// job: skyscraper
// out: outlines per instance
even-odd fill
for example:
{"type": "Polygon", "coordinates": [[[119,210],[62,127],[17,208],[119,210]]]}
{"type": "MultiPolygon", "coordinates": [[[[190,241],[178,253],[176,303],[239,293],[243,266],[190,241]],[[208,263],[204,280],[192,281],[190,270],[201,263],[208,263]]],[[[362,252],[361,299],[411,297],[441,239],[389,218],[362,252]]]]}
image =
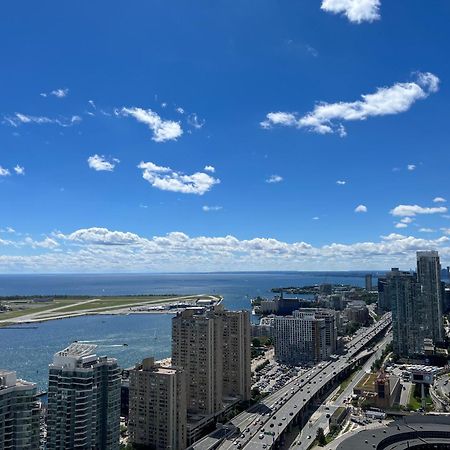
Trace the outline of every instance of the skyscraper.
{"type": "Polygon", "coordinates": [[[372,289],[372,274],[366,274],[365,277],[365,288],[367,291],[371,291],[372,289]]]}
{"type": "Polygon", "coordinates": [[[187,407],[189,412],[206,415],[213,414],[222,409],[222,378],[223,370],[222,347],[222,322],[215,320],[214,311],[200,308],[189,308],[179,313],[172,320],[172,365],[185,369],[186,377],[187,407]]]}
{"type": "Polygon", "coordinates": [[[386,289],[387,281],[386,277],[378,277],[378,284],[377,282],[378,290],[378,307],[381,311],[385,312],[391,310],[390,298],[388,294],[387,296],[386,289]]]}
{"type": "Polygon", "coordinates": [[[422,300],[424,304],[424,314],[420,319],[425,325],[428,331],[427,337],[432,339],[435,344],[444,341],[443,318],[443,301],[441,281],[441,268],[439,256],[437,251],[417,251],[417,277],[421,287],[422,300]]]}
{"type": "Polygon", "coordinates": [[[47,446],[48,450],[79,449],[90,449],[115,450],[119,448],[120,419],[120,371],[116,360],[105,356],[98,357],[94,352],[96,345],[74,343],[65,349],[55,354],[53,363],[49,365],[48,414],[47,423],[48,427],[47,446]]]}
{"type": "Polygon", "coordinates": [[[186,446],[186,429],[187,423],[185,376],[182,370],[172,367],[163,367],[154,363],[154,358],[147,358],[130,371],[130,394],[129,399],[130,403],[128,429],[131,443],[157,450],[184,450],[186,446]]]}
{"type": "Polygon", "coordinates": [[[210,307],[189,308],[179,313],[172,320],[172,364],[185,370],[186,376],[188,412],[206,415],[214,414],[222,410],[224,396],[246,401],[250,398],[251,373],[250,336],[250,323],[248,311],[226,311],[221,304],[210,307]]]}
{"type": "Polygon", "coordinates": [[[388,300],[392,310],[393,341],[394,351],[398,356],[410,356],[422,353],[424,340],[426,337],[426,326],[420,318],[425,314],[423,305],[420,294],[421,290],[415,274],[411,272],[402,272],[397,268],[393,268],[386,276],[386,283],[384,287],[384,295],[388,300]]]}
{"type": "Polygon", "coordinates": [[[13,450],[17,449],[28,450],[39,450],[39,408],[36,399],[36,385],[16,378],[16,372],[10,371],[0,370],[0,449],[5,450],[13,450]]]}

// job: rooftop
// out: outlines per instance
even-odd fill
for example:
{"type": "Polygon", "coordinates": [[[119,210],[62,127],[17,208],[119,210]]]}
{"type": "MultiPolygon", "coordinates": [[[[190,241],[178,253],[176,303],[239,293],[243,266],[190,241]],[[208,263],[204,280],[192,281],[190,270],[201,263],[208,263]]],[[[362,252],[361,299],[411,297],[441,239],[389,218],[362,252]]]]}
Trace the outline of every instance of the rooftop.
{"type": "Polygon", "coordinates": [[[98,346],[94,344],[88,344],[75,342],[71,344],[66,348],[56,353],[59,356],[82,357],[92,355],[97,347],[98,346]]]}

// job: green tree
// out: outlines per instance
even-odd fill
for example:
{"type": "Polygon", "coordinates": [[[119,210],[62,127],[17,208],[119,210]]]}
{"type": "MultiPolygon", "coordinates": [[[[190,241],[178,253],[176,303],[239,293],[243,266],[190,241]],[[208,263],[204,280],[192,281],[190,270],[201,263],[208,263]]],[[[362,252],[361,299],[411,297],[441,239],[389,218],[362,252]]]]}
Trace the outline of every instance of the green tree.
{"type": "Polygon", "coordinates": [[[319,445],[322,446],[326,445],[326,440],[323,428],[319,427],[317,431],[316,438],[319,445]]]}
{"type": "Polygon", "coordinates": [[[261,345],[261,343],[259,339],[258,338],[254,338],[252,341],[252,346],[255,347],[260,347],[261,345]]]}

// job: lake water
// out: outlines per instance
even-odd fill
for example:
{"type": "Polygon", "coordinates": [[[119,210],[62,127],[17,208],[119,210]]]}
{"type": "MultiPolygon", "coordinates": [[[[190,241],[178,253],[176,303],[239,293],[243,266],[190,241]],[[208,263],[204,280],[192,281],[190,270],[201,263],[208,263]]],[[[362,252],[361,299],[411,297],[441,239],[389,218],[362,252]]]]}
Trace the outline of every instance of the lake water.
{"type": "MultiPolygon", "coordinates": [[[[271,297],[270,288],[285,286],[298,286],[327,283],[339,283],[364,286],[364,272],[259,272],[255,273],[162,274],[48,275],[0,275],[0,296],[13,295],[52,295],[56,294],[81,295],[173,294],[220,294],[224,296],[224,304],[229,309],[250,309],[250,298],[258,295],[271,297]]],[[[75,340],[92,342],[98,344],[97,353],[117,358],[122,367],[130,367],[147,355],[160,359],[171,355],[171,314],[143,314],[124,316],[88,316],[37,323],[37,329],[0,329],[0,368],[16,370],[19,377],[38,383],[39,389],[45,390],[47,385],[47,368],[55,352],[64,348],[75,340]]]]}

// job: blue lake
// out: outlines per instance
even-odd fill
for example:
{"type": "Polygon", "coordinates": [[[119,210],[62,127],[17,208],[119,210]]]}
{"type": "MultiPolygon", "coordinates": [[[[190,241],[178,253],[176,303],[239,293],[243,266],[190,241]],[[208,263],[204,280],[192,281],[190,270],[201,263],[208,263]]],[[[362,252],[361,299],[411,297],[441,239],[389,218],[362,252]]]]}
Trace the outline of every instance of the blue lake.
{"type": "MultiPolygon", "coordinates": [[[[364,272],[260,272],[254,273],[163,274],[37,275],[0,275],[0,296],[11,295],[44,295],[61,294],[96,295],[159,294],[163,293],[174,294],[212,293],[223,295],[225,306],[230,309],[250,309],[250,297],[258,295],[271,297],[270,288],[284,286],[297,286],[326,283],[342,283],[362,286],[364,282],[364,272]]],[[[36,329],[0,329],[0,368],[16,370],[21,378],[38,383],[39,389],[46,389],[47,381],[47,367],[55,352],[65,347],[75,340],[92,342],[98,344],[97,353],[116,357],[122,367],[130,367],[147,355],[159,359],[170,356],[171,350],[171,314],[143,314],[124,316],[88,316],[38,323],[36,329]]]]}

